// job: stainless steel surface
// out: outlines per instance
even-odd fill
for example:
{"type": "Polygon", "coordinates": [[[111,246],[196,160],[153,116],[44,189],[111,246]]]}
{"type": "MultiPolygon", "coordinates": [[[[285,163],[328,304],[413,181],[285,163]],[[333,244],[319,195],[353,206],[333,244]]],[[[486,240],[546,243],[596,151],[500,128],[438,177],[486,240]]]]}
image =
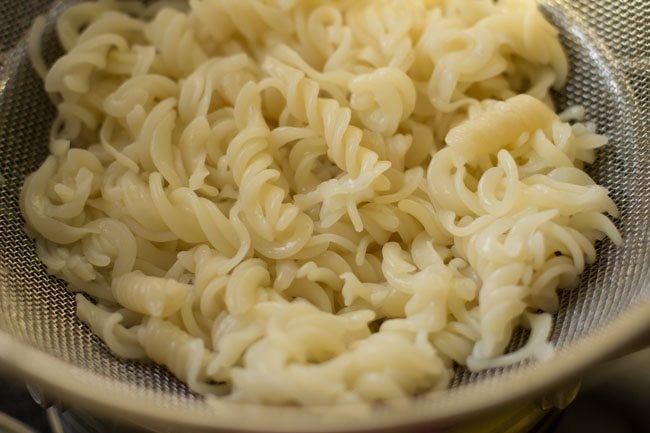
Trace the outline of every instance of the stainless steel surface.
{"type": "MultiPolygon", "coordinates": [[[[24,233],[16,196],[26,175],[36,169],[46,155],[48,128],[55,114],[27,57],[24,35],[33,16],[47,12],[48,24],[43,41],[47,61],[53,61],[60,53],[53,30],[53,20],[71,1],[28,0],[20,2],[0,1],[0,203],[0,364],[10,371],[33,379],[55,397],[95,411],[120,414],[135,421],[178,431],[206,431],[216,427],[281,431],[350,430],[411,426],[413,431],[422,426],[447,425],[525,396],[532,397],[561,384],[585,368],[618,353],[647,337],[650,326],[649,232],[650,224],[650,126],[650,0],[557,0],[543,3],[549,18],[559,27],[573,67],[569,84],[555,96],[559,109],[576,103],[586,106],[587,114],[612,141],[589,170],[596,180],[610,189],[623,214],[617,223],[626,241],[619,249],[607,242],[599,246],[599,261],[585,272],[579,289],[563,293],[552,340],[559,352],[555,358],[541,365],[522,365],[475,374],[459,369],[452,383],[452,389],[402,406],[373,409],[370,414],[348,408],[313,412],[296,408],[270,408],[204,401],[160,367],[116,359],[74,315],[74,297],[64,289],[63,283],[47,275],[35,256],[33,244],[24,233]]],[[[514,343],[515,347],[524,338],[521,334],[514,343]]]]}
{"type": "MultiPolygon", "coordinates": [[[[565,410],[540,413],[540,408],[525,408],[521,411],[511,410],[500,418],[498,413],[446,433],[484,433],[490,429],[495,433],[573,433],[586,431],[614,433],[650,432],[650,413],[647,409],[647,397],[650,393],[650,349],[648,349],[598,367],[584,376],[581,390],[576,400],[565,410]]],[[[29,425],[37,433],[147,433],[142,431],[130,431],[118,423],[78,414],[73,410],[53,407],[47,410],[47,419],[44,409],[34,402],[25,388],[0,378],[0,410],[29,425]]],[[[433,428],[428,433],[437,432],[433,428]]]]}

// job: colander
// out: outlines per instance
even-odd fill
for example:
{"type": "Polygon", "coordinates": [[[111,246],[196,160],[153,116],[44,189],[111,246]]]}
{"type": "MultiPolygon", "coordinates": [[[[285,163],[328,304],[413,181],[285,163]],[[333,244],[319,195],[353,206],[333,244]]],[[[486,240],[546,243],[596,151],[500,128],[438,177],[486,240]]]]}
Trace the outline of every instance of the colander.
{"type": "MultiPolygon", "coordinates": [[[[474,374],[458,368],[449,390],[397,404],[363,409],[356,407],[310,409],[255,406],[208,399],[193,394],[162,367],[117,359],[76,317],[74,296],[66,291],[63,283],[48,275],[35,254],[34,245],[24,232],[17,196],[26,175],[35,170],[46,157],[49,128],[55,112],[29,62],[25,35],[34,17],[44,13],[48,24],[42,41],[46,61],[53,62],[61,52],[54,30],[55,19],[72,1],[22,0],[0,0],[0,363],[8,373],[34,383],[61,402],[105,415],[111,414],[164,431],[408,431],[442,429],[517,401],[528,401],[567,384],[591,365],[650,343],[650,207],[650,0],[548,0],[539,5],[558,28],[571,62],[571,77],[565,89],[554,95],[559,110],[578,103],[586,108],[588,119],[611,139],[611,144],[599,153],[597,162],[588,169],[597,182],[609,188],[622,213],[617,223],[625,240],[623,247],[600,243],[598,261],[584,272],[579,289],[563,292],[551,339],[558,353],[545,363],[528,363],[474,374]]],[[[523,333],[514,338],[513,348],[525,340],[523,333]]]]}

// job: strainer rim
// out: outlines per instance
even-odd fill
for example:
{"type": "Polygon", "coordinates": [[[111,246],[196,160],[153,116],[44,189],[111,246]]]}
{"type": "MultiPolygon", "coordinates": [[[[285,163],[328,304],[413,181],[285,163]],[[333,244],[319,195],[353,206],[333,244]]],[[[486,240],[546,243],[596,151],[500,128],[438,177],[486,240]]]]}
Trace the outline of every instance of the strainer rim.
{"type": "Polygon", "coordinates": [[[172,426],[184,431],[188,428],[201,431],[258,432],[298,431],[311,432],[336,431],[388,431],[392,428],[410,426],[439,426],[467,420],[521,399],[531,400],[544,394],[556,390],[586,369],[617,355],[623,354],[650,342],[650,299],[635,306],[600,331],[577,340],[569,350],[563,350],[547,361],[523,366],[504,378],[489,378],[445,392],[459,393],[459,397],[446,402],[444,407],[435,406],[435,397],[398,408],[373,411],[372,416],[357,420],[340,418],[333,420],[324,420],[317,414],[307,414],[296,408],[245,405],[227,402],[224,408],[233,409],[231,413],[219,415],[218,410],[206,411],[207,406],[200,406],[201,410],[188,410],[184,407],[162,407],[141,400],[119,381],[70,364],[45,352],[18,341],[0,329],[0,367],[33,381],[49,395],[56,396],[62,403],[108,416],[116,416],[116,410],[123,419],[136,424],[165,427],[168,431],[172,426]],[[494,392],[494,380],[508,384],[502,391],[494,392]],[[291,421],[278,422],[280,414],[291,415],[291,421]],[[94,383],[95,392],[88,393],[86,381],[94,383]]]}

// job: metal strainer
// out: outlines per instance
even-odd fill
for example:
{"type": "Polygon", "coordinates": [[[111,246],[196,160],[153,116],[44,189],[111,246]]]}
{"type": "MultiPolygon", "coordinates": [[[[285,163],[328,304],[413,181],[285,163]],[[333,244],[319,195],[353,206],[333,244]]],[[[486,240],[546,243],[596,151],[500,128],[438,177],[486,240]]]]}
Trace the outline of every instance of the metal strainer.
{"type": "Polygon", "coordinates": [[[33,244],[24,233],[17,195],[26,175],[36,169],[46,156],[48,131],[55,112],[30,64],[24,36],[34,16],[45,13],[49,19],[43,42],[47,61],[53,61],[60,53],[53,26],[55,18],[71,1],[25,0],[0,2],[0,364],[15,374],[33,380],[62,402],[105,413],[118,413],[131,420],[171,431],[202,431],[214,428],[265,431],[289,431],[394,429],[408,425],[443,426],[521,398],[532,398],[563,383],[590,366],[650,341],[650,127],[650,0],[550,0],[542,5],[548,17],[562,30],[562,39],[570,56],[572,71],[568,86],[555,96],[559,109],[576,103],[586,107],[588,119],[597,123],[600,131],[610,137],[612,144],[602,151],[589,173],[601,184],[609,188],[623,215],[617,224],[626,240],[622,248],[606,243],[599,246],[599,261],[585,272],[579,289],[563,293],[552,339],[559,353],[547,362],[471,374],[459,368],[450,389],[426,398],[415,399],[401,406],[371,409],[369,414],[345,409],[313,411],[296,408],[273,408],[207,401],[193,394],[163,368],[118,359],[76,318],[74,296],[66,291],[63,283],[49,276],[35,255],[33,244]]]}

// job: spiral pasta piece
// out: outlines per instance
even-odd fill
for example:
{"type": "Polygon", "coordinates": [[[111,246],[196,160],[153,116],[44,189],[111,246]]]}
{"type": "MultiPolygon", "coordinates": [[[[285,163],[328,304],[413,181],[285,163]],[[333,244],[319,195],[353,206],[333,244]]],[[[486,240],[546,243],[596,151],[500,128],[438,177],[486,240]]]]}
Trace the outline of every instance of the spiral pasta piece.
{"type": "Polygon", "coordinates": [[[282,6],[278,7],[259,0],[246,0],[231,4],[223,0],[191,0],[191,6],[194,18],[200,22],[205,29],[216,42],[223,42],[233,37],[234,34],[238,34],[250,41],[255,41],[261,38],[269,29],[282,34],[292,34],[294,23],[282,10],[282,6]]]}
{"type": "Polygon", "coordinates": [[[77,313],[80,319],[85,323],[107,344],[111,351],[121,357],[129,359],[140,359],[145,357],[145,353],[137,339],[137,335],[122,324],[124,321],[124,314],[120,312],[112,312],[92,303],[79,293],[76,297],[77,305],[77,313]]]}
{"type": "Polygon", "coordinates": [[[170,280],[147,276],[136,270],[135,272],[123,275],[113,280],[112,290],[116,300],[127,308],[138,313],[158,318],[164,318],[169,316],[176,312],[180,307],[190,288],[186,285],[170,280]]]}
{"type": "Polygon", "coordinates": [[[362,145],[363,133],[360,129],[350,124],[352,114],[349,108],[341,106],[336,100],[319,98],[319,85],[314,81],[304,77],[302,72],[287,65],[270,58],[265,64],[265,70],[272,76],[277,79],[277,87],[286,97],[288,113],[309,125],[312,129],[325,138],[328,148],[328,155],[339,168],[349,173],[353,177],[359,176],[363,171],[371,169],[379,163],[377,154],[362,145]]]}
{"type": "Polygon", "coordinates": [[[266,152],[268,127],[264,121],[261,112],[261,101],[259,93],[253,84],[243,87],[236,104],[236,122],[240,125],[241,131],[228,146],[228,155],[235,180],[241,188],[241,198],[244,212],[254,232],[259,236],[258,245],[261,253],[275,259],[287,258],[299,252],[308,241],[313,229],[313,222],[293,204],[284,202],[286,192],[271,183],[280,177],[280,172],[272,168],[273,158],[266,152]],[[261,204],[258,197],[263,197],[261,204]],[[275,233],[279,234],[277,241],[275,233]]]}
{"type": "Polygon", "coordinates": [[[187,15],[172,9],[162,9],[151,23],[146,28],[146,35],[159,52],[163,67],[167,74],[176,78],[185,77],[206,60],[207,56],[197,40],[187,15]]]}
{"type": "Polygon", "coordinates": [[[207,354],[203,343],[200,339],[192,337],[173,324],[169,322],[154,318],[150,318],[138,331],[138,339],[145,350],[147,356],[156,362],[166,366],[170,371],[182,380],[194,386],[205,380],[205,358],[207,354]]]}
{"type": "Polygon", "coordinates": [[[407,75],[398,69],[392,68],[380,68],[369,74],[359,76],[350,82],[350,89],[352,93],[351,102],[351,108],[358,112],[364,125],[371,130],[390,136],[394,135],[401,122],[409,118],[415,109],[416,93],[413,83],[407,75]]]}

